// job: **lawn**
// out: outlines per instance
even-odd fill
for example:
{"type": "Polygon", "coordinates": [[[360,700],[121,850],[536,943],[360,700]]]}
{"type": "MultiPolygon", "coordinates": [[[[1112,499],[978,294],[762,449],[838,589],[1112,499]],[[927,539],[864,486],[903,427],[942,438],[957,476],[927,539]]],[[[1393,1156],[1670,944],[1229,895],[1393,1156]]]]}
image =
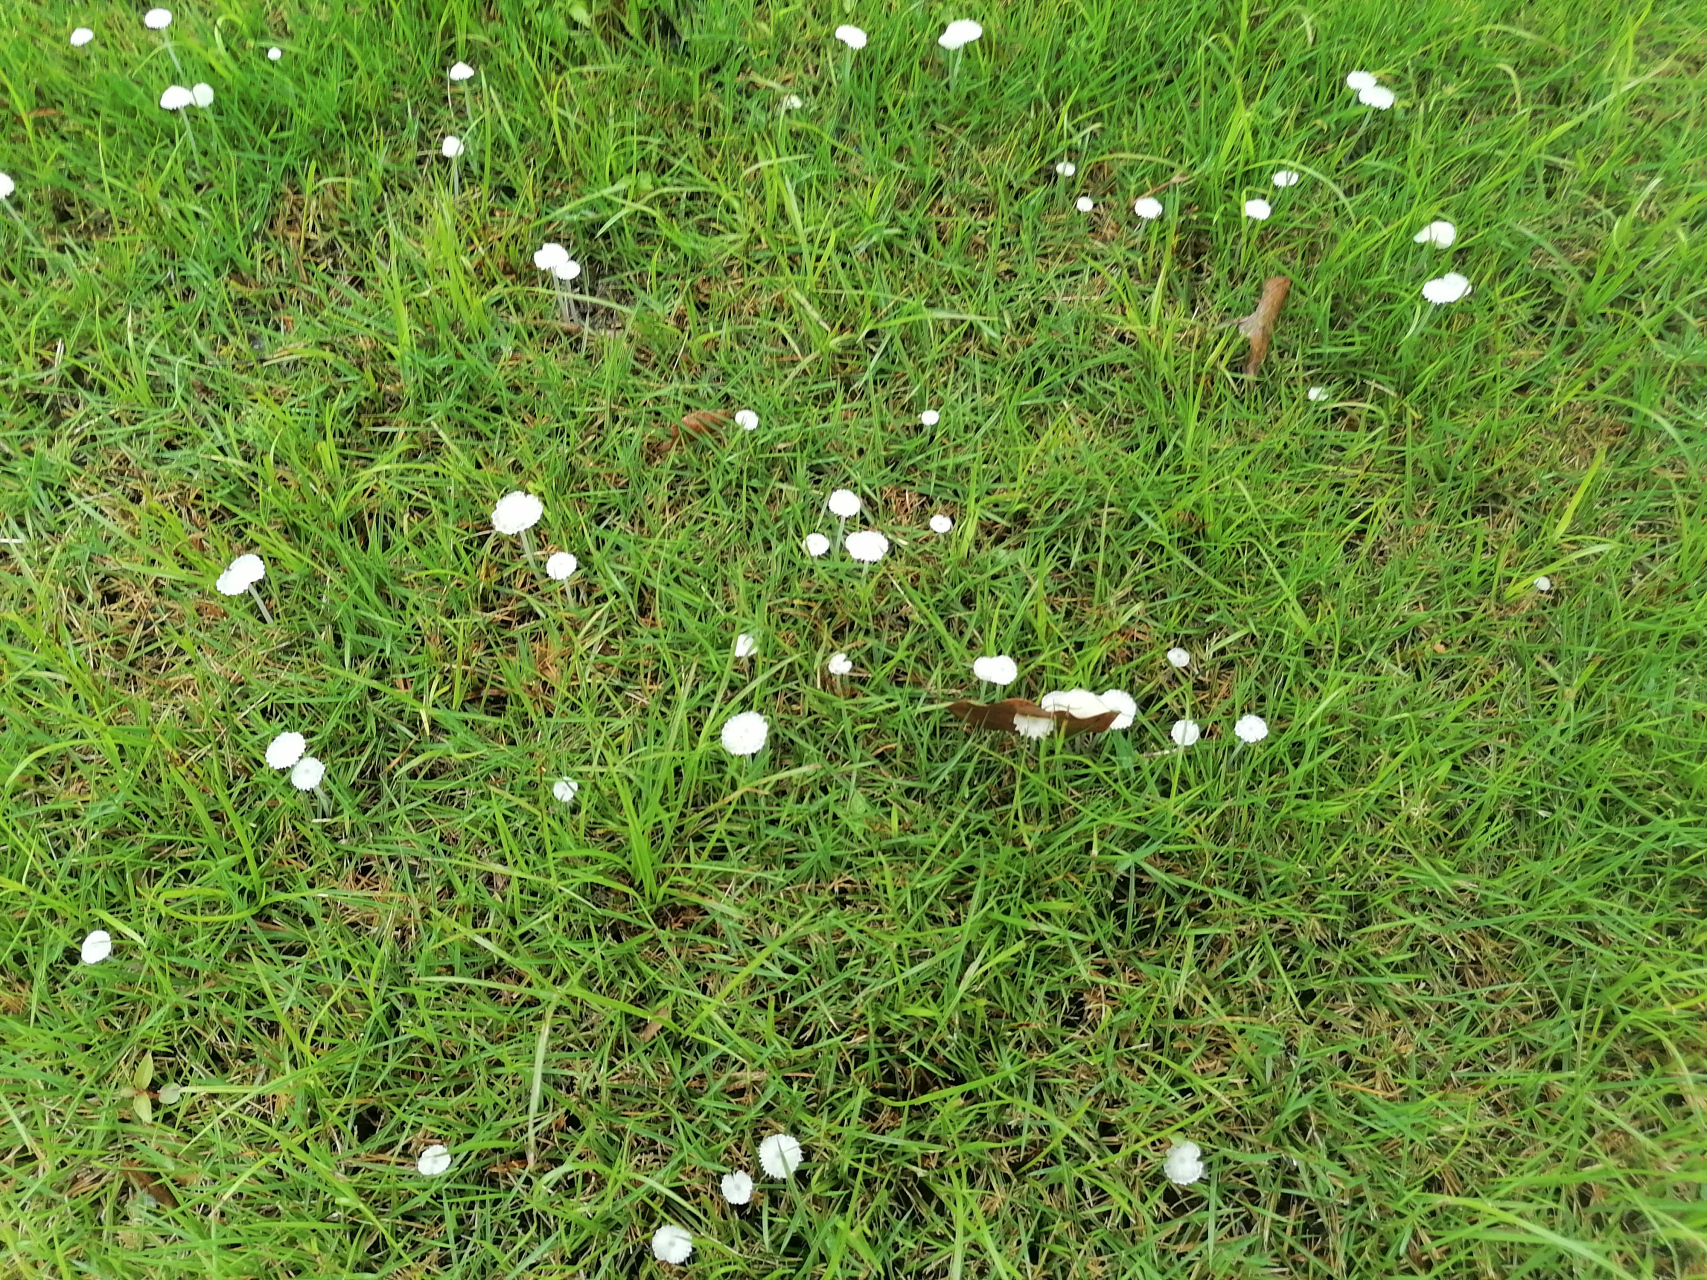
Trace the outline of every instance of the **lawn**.
{"type": "Polygon", "coordinates": [[[896,2],[185,4],[162,33],[134,6],[0,3],[1,168],[16,184],[0,213],[0,1277],[1346,1277],[1686,1277],[1707,1271],[1707,395],[1707,25],[1693,3],[1053,0],[952,10],[896,2]],[[949,703],[1080,688],[1131,694],[1130,728],[1037,741],[961,724],[949,703]],[[1264,363],[1248,377],[1242,318],[1277,274],[1293,280],[1264,363]],[[279,732],[299,731],[326,771],[317,795],[265,759],[279,732]],[[494,531],[492,511],[513,490],[541,500],[528,540],[494,531]],[[758,1145],[786,1132],[805,1148],[792,1178],[765,1176],[758,1145]],[[727,754],[723,726],[748,711],[769,725],[758,755],[727,754]],[[242,553],[264,558],[256,599],[214,587],[242,553]],[[1199,1144],[1204,1176],[1176,1186],[1162,1165],[1177,1142],[1199,1144]],[[680,1272],[652,1256],[662,1225],[692,1235],[680,1272]],[[888,554],[861,565],[841,545],[854,529],[883,532],[888,554]],[[549,241],[582,266],[568,285],[533,264],[549,241]],[[971,671],[994,654],[1018,667],[1003,694],[971,671]],[[955,55],[935,37],[964,16],[985,32],[955,55]],[[201,83],[214,101],[166,112],[162,92],[201,83]],[[1344,84],[1359,69],[1393,92],[1384,110],[1344,84]],[[1422,290],[1452,271],[1472,292],[1437,305],[1422,290]],[[739,1208],[718,1187],[736,1169],[758,1184],[739,1208]],[[863,503],[845,527],[825,503],[841,487],[863,503]],[[1415,241],[1431,220],[1455,224],[1450,248],[1415,241]],[[109,959],[81,962],[90,931],[111,935],[109,959]]]}

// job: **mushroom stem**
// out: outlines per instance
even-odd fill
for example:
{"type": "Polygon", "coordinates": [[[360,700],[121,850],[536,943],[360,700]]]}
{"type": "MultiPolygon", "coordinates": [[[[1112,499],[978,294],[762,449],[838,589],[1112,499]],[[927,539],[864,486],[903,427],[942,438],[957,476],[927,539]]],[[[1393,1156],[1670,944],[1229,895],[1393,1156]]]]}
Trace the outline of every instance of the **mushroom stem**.
{"type": "Polygon", "coordinates": [[[332,815],[332,805],[329,797],[321,785],[317,785],[312,789],[319,803],[323,817],[332,815]]]}
{"type": "Polygon", "coordinates": [[[169,37],[163,33],[161,38],[164,48],[172,62],[180,79],[186,79],[182,67],[177,58],[169,37]]]}
{"type": "Polygon", "coordinates": [[[273,620],[257,588],[252,583],[248,589],[259,609],[266,623],[271,626],[273,620]]]}
{"type": "Polygon", "coordinates": [[[521,532],[521,538],[525,556],[530,566],[536,567],[534,551],[531,536],[531,531],[524,528],[521,532]]]}

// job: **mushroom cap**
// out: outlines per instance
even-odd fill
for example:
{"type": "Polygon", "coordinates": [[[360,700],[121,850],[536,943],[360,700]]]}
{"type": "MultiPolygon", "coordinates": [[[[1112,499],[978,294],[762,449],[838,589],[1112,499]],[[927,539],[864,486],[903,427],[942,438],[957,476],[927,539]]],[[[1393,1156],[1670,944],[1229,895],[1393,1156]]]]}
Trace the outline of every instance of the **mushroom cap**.
{"type": "Polygon", "coordinates": [[[803,1160],[803,1150],[799,1141],[791,1135],[779,1133],[770,1135],[761,1142],[759,1149],[760,1165],[773,1178],[786,1178],[799,1168],[803,1160]]]}
{"type": "Polygon", "coordinates": [[[760,712],[748,711],[733,716],[723,725],[720,735],[720,741],[725,750],[735,756],[751,756],[763,749],[768,737],[768,722],[760,712]]]}
{"type": "Polygon", "coordinates": [[[947,50],[957,50],[981,37],[983,33],[983,27],[973,19],[959,19],[950,22],[938,39],[938,45],[947,50]]]}
{"type": "Polygon", "coordinates": [[[305,755],[293,766],[290,776],[291,783],[297,789],[303,791],[313,790],[320,785],[325,773],[325,765],[315,757],[305,755]]]}
{"type": "Polygon", "coordinates": [[[1473,287],[1467,277],[1455,272],[1449,272],[1443,276],[1426,282],[1422,289],[1424,299],[1436,305],[1442,305],[1458,301],[1472,292],[1473,287]]]}
{"type": "Polygon", "coordinates": [[[533,255],[533,261],[537,269],[544,271],[550,271],[570,260],[567,252],[561,245],[554,242],[546,242],[533,255]]]}
{"type": "Polygon", "coordinates": [[[512,491],[500,499],[493,510],[491,519],[495,530],[501,534],[514,535],[532,527],[543,515],[543,505],[540,499],[524,491],[512,491]]]}
{"type": "Polygon", "coordinates": [[[650,1243],[656,1260],[667,1264],[678,1265],[686,1262],[693,1252],[694,1247],[691,1234],[684,1228],[670,1223],[657,1228],[650,1243]]]}
{"type": "Polygon", "coordinates": [[[1427,244],[1439,248],[1449,248],[1455,241],[1457,232],[1454,224],[1443,220],[1434,220],[1413,236],[1413,242],[1420,244],[1427,244]]]}
{"type": "Polygon", "coordinates": [[[831,514],[844,519],[853,517],[860,512],[862,504],[858,496],[848,489],[836,489],[829,496],[826,505],[831,514]]]}
{"type": "Polygon", "coordinates": [[[1110,731],[1120,731],[1129,728],[1134,721],[1138,710],[1137,704],[1128,692],[1117,689],[1109,689],[1099,696],[1106,708],[1117,712],[1116,718],[1110,726],[1110,731]]]}
{"type": "Polygon", "coordinates": [[[873,530],[863,530],[848,534],[844,541],[844,546],[852,558],[863,563],[875,563],[882,559],[889,549],[889,540],[880,532],[873,530]]]}
{"type": "Polygon", "coordinates": [[[303,758],[306,751],[306,739],[301,733],[290,731],[278,734],[269,744],[265,752],[266,764],[275,769],[283,769],[290,768],[303,758]]]}

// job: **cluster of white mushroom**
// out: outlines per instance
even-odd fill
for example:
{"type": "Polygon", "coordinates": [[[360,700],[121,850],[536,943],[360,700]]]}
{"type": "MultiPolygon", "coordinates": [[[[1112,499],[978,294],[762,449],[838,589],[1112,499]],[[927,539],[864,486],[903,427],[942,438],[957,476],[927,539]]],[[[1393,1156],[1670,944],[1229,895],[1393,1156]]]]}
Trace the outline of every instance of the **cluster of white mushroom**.
{"type": "MultiPolygon", "coordinates": [[[[1116,688],[1097,694],[1084,688],[1047,692],[1036,704],[1045,711],[1066,713],[1076,719],[1094,719],[1112,712],[1116,715],[1109,727],[1110,732],[1127,730],[1134,722],[1138,708],[1130,693],[1116,688]]],[[[1018,665],[1006,654],[979,657],[972,662],[973,675],[979,680],[1003,689],[1018,679],[1018,665]]],[[[1014,716],[1014,732],[1023,737],[1038,741],[1051,735],[1057,727],[1057,719],[1022,714],[1014,716]]],[[[1234,733],[1242,741],[1251,745],[1269,736],[1268,723],[1260,716],[1248,713],[1235,722],[1234,733]]],[[[1189,747],[1201,739],[1201,725],[1193,719],[1175,720],[1169,736],[1177,748],[1189,747]]],[[[1184,670],[1192,660],[1187,649],[1176,647],[1168,649],[1166,659],[1173,668],[1184,670]]]]}

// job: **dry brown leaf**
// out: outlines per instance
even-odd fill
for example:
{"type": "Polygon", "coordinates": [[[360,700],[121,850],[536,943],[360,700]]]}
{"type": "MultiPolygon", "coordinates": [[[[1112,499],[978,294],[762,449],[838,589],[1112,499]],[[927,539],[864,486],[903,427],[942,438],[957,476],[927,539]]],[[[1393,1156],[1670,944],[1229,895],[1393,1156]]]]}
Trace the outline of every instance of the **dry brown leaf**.
{"type": "Polygon", "coordinates": [[[1248,338],[1250,343],[1249,355],[1243,371],[1246,376],[1254,376],[1266,357],[1278,317],[1291,286],[1290,277],[1274,276],[1265,280],[1262,293],[1255,311],[1236,322],[1240,333],[1248,338]]]}
{"type": "Polygon", "coordinates": [[[178,1202],[170,1184],[136,1162],[126,1162],[122,1167],[125,1176],[138,1190],[144,1192],[161,1205],[168,1208],[178,1207],[178,1202]]]}
{"type": "Polygon", "coordinates": [[[1016,697],[989,704],[980,704],[963,700],[951,704],[947,709],[971,728],[1014,732],[1016,716],[1054,721],[1065,737],[1070,737],[1083,732],[1106,732],[1119,714],[1112,710],[1091,718],[1079,718],[1066,711],[1049,711],[1026,699],[1016,697]]]}

